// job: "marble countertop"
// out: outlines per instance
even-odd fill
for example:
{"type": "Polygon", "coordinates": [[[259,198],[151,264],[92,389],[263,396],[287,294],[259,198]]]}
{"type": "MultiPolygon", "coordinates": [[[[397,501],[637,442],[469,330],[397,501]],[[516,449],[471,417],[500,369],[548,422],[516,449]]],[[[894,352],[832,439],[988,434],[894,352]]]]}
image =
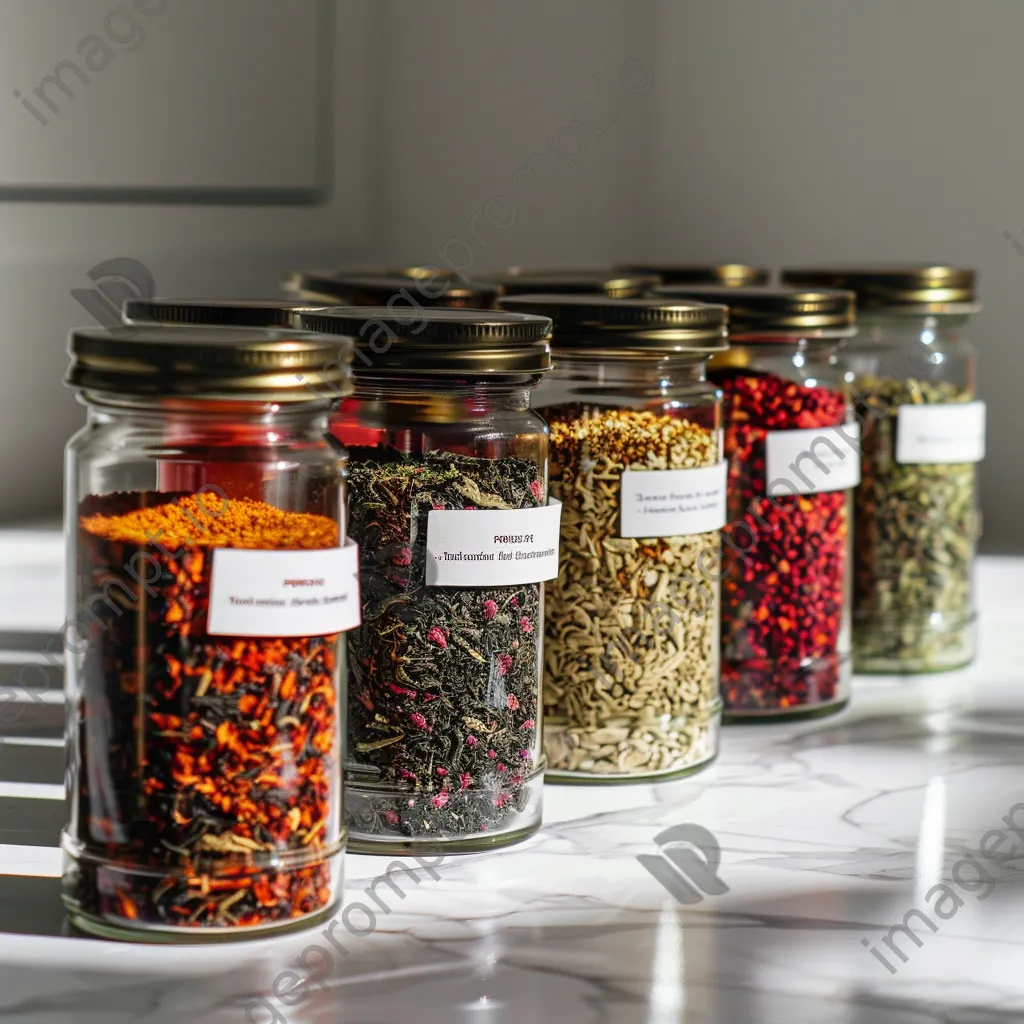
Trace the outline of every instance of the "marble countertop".
{"type": "MultiPolygon", "coordinates": [[[[718,762],[694,779],[659,786],[547,787],[543,831],[517,848],[409,865],[416,877],[395,869],[396,891],[378,880],[392,860],[350,855],[346,867],[346,911],[336,924],[281,938],[205,947],[148,947],[96,941],[68,935],[56,896],[60,860],[47,823],[61,814],[59,779],[52,778],[60,742],[50,725],[6,739],[0,764],[0,1020],[29,1024],[153,1022],[352,1024],[801,1024],[988,1024],[1024,1021],[1024,559],[982,559],[979,570],[982,616],[980,659],[964,672],[910,679],[856,678],[852,706],[833,718],[794,724],[728,728],[718,762]],[[664,832],[680,825],[700,845],[721,847],[718,875],[709,879],[664,832]]],[[[60,548],[57,539],[28,534],[0,539],[0,623],[9,653],[60,625],[60,548]]],[[[35,701],[59,713],[59,693],[35,701]]],[[[19,657],[5,652],[0,669],[19,657]]]]}

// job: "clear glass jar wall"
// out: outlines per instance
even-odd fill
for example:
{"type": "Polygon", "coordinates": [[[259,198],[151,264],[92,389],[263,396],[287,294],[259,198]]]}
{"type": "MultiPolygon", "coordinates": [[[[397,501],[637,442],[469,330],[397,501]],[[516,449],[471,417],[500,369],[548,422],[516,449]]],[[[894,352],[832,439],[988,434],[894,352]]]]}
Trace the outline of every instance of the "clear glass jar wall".
{"type": "Polygon", "coordinates": [[[940,671],[968,665],[975,653],[975,612],[972,581],[976,544],[980,531],[977,492],[976,460],[983,454],[983,413],[975,400],[975,352],[967,337],[967,315],[895,314],[862,317],[860,335],[843,345],[842,358],[853,374],[857,408],[862,425],[862,481],[855,496],[854,657],[856,671],[888,673],[940,671]]]}
{"type": "MultiPolygon", "coordinates": [[[[257,611],[244,607],[215,623],[215,583],[234,593],[219,552],[250,558],[289,550],[322,575],[326,551],[344,545],[344,459],[327,437],[327,408],[291,397],[210,399],[133,394],[132,343],[123,335],[95,344],[102,332],[76,332],[70,378],[89,408],[86,426],[69,442],[66,459],[66,519],[69,550],[67,677],[70,821],[64,833],[64,900],[73,924],[98,935],[153,941],[197,941],[254,934],[329,915],[341,900],[344,839],[340,769],[342,644],[336,631],[296,636],[295,618],[274,608],[275,632],[253,622],[241,627],[237,615],[257,611]],[[110,368],[120,358],[130,366],[122,372],[110,368]]],[[[335,352],[291,333],[242,332],[266,360],[268,348],[304,346],[312,368],[335,352]]],[[[141,331],[133,344],[159,346],[174,338],[190,348],[221,344],[235,332],[141,331]]],[[[259,566],[249,560],[237,603],[258,602],[241,591],[258,588],[259,566]]],[[[196,385],[182,372],[176,383],[196,385]]]]}
{"type": "Polygon", "coordinates": [[[551,494],[563,502],[560,578],[548,584],[544,700],[544,727],[549,776],[566,781],[606,782],[681,776],[706,764],[717,754],[721,706],[718,684],[720,589],[713,573],[701,574],[699,559],[714,567],[720,558],[720,525],[698,532],[647,537],[624,536],[621,528],[622,478],[627,471],[675,471],[713,467],[722,460],[720,392],[704,380],[704,359],[564,356],[556,351],[556,368],[543,382],[536,403],[552,430],[551,494]]]}
{"type": "Polygon", "coordinates": [[[348,636],[349,661],[345,815],[352,850],[413,854],[423,849],[470,850],[514,843],[540,827],[544,762],[540,731],[540,689],[543,635],[543,579],[530,560],[515,560],[534,543],[536,516],[547,505],[548,429],[530,406],[531,393],[550,364],[548,319],[445,309],[425,312],[421,329],[387,310],[363,310],[359,314],[311,315],[317,330],[361,330],[369,319],[387,325],[387,342],[376,345],[369,336],[357,352],[356,392],[339,406],[331,430],[350,452],[350,534],[359,545],[363,623],[348,636]],[[502,513],[513,513],[515,537],[490,526],[502,513]]]}
{"type": "Polygon", "coordinates": [[[850,675],[850,572],[852,492],[825,481],[810,491],[801,477],[810,467],[800,458],[815,440],[812,429],[823,430],[848,464],[856,459],[856,442],[835,441],[828,429],[853,425],[854,415],[836,359],[837,340],[773,337],[765,343],[748,343],[733,336],[729,354],[711,364],[708,377],[724,390],[725,450],[730,461],[728,551],[723,563],[722,688],[727,720],[836,711],[848,700],[850,675]],[[768,445],[789,445],[785,433],[795,441],[776,469],[768,445]]]}

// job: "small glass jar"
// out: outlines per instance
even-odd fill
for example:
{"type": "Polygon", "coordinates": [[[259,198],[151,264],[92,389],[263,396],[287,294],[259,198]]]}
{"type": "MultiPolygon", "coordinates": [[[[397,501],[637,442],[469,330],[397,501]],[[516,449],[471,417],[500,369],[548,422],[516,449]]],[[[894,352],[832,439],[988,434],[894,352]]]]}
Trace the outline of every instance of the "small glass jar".
{"type": "Polygon", "coordinates": [[[771,281],[771,272],[768,268],[736,263],[710,264],[684,263],[619,264],[616,269],[625,273],[654,275],[665,285],[707,285],[737,287],[764,286],[771,281]]]}
{"type": "Polygon", "coordinates": [[[340,772],[342,632],[357,622],[356,555],[345,539],[344,457],[327,432],[329,408],[302,385],[300,375],[320,373],[343,393],[350,390],[348,366],[333,361],[339,342],[290,330],[170,328],[77,331],[71,334],[68,382],[88,409],[87,425],[69,442],[66,458],[66,529],[69,547],[67,662],[69,824],[63,834],[63,899],[73,925],[104,937],[163,942],[243,938],[328,917],[341,901],[344,844],[340,772]]]}
{"type": "Polygon", "coordinates": [[[855,495],[853,644],[855,671],[867,673],[913,673],[947,671],[968,665],[976,654],[973,568],[980,525],[977,497],[977,464],[984,456],[985,404],[975,399],[975,353],[967,335],[970,316],[981,309],[975,298],[973,270],[942,266],[786,271],[794,279],[839,280],[857,293],[860,308],[858,337],[843,344],[840,354],[853,379],[858,417],[862,425],[862,482],[855,495]]]}
{"type": "Polygon", "coordinates": [[[411,267],[398,270],[325,270],[292,272],[283,283],[285,293],[301,300],[321,304],[386,307],[390,316],[396,319],[407,317],[414,320],[418,309],[427,308],[491,309],[500,293],[496,285],[483,282],[469,282],[449,271],[434,267],[411,267]]]}
{"type": "Polygon", "coordinates": [[[539,731],[543,625],[543,581],[557,574],[558,508],[547,504],[548,430],[530,406],[531,393],[550,366],[549,319],[481,311],[429,310],[414,324],[385,308],[299,314],[302,327],[357,336],[355,393],[340,404],[331,428],[350,453],[350,535],[359,543],[363,623],[348,635],[349,663],[345,814],[352,850],[415,854],[425,849],[465,851],[512,844],[540,827],[544,762],[539,731]]]}
{"type": "Polygon", "coordinates": [[[722,685],[726,721],[831,713],[848,701],[850,676],[850,517],[852,490],[859,478],[858,429],[836,353],[839,342],[854,331],[854,296],[847,291],[666,286],[659,293],[727,303],[730,311],[730,351],[712,359],[708,377],[725,392],[725,448],[729,463],[729,520],[725,542],[730,551],[723,564],[722,685]]]}
{"type": "Polygon", "coordinates": [[[598,783],[662,780],[684,776],[708,764],[717,754],[722,705],[719,693],[719,631],[720,589],[716,574],[726,510],[726,469],[721,446],[721,393],[704,379],[708,356],[725,348],[725,307],[680,301],[543,295],[501,299],[501,307],[553,317],[556,369],[543,381],[536,403],[551,425],[551,493],[563,503],[561,572],[547,587],[544,728],[549,780],[598,783]]]}
{"type": "Polygon", "coordinates": [[[513,267],[502,273],[486,273],[480,280],[496,285],[504,296],[544,294],[585,294],[602,295],[616,299],[641,297],[660,283],[660,278],[650,274],[626,274],[619,271],[599,269],[569,270],[534,270],[527,268],[513,267]]]}

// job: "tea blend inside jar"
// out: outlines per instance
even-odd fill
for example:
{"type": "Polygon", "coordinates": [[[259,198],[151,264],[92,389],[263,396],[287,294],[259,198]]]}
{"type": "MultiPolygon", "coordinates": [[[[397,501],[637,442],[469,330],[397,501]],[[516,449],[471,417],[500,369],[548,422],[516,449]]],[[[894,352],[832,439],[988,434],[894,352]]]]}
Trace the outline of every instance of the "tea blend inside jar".
{"type": "Polygon", "coordinates": [[[344,537],[343,457],[326,441],[326,412],[294,378],[293,371],[326,372],[338,389],[347,390],[347,369],[322,370],[338,346],[299,332],[252,329],[147,328],[133,334],[75,331],[68,379],[87,403],[90,423],[68,444],[68,514],[72,543],[67,680],[70,820],[64,835],[64,900],[74,925],[98,935],[152,941],[194,941],[244,936],[303,923],[331,913],[340,900],[343,841],[340,783],[340,687],[344,656],[339,634],[358,622],[357,556],[344,537]],[[195,492],[166,490],[166,481],[191,476],[199,481],[195,492]],[[250,497],[254,481],[263,481],[262,497],[250,497]]]}
{"type": "Polygon", "coordinates": [[[622,782],[679,777],[708,764],[717,752],[721,705],[718,682],[719,585],[713,575],[700,572],[703,559],[717,564],[726,509],[719,394],[703,377],[708,356],[724,349],[725,308],[684,301],[536,295],[501,299],[503,308],[552,316],[556,367],[539,388],[537,404],[551,425],[551,489],[563,503],[561,568],[558,579],[547,585],[544,727],[550,778],[567,782],[622,782]]]}
{"type": "Polygon", "coordinates": [[[414,852],[425,844],[459,850],[509,844],[539,827],[544,760],[540,748],[540,676],[543,630],[542,582],[557,574],[559,506],[547,504],[547,427],[529,407],[530,391],[550,366],[549,319],[503,313],[438,310],[425,314],[422,325],[403,324],[385,309],[300,315],[306,329],[355,333],[373,365],[356,373],[356,392],[341,404],[331,429],[350,451],[350,533],[359,542],[363,625],[349,634],[348,719],[345,816],[354,849],[414,852]],[[369,320],[386,328],[385,338],[359,334],[369,320]]]}
{"type": "Polygon", "coordinates": [[[854,374],[857,410],[862,424],[862,482],[855,495],[854,660],[857,671],[885,673],[941,671],[965,666],[974,656],[975,613],[972,580],[979,517],[977,509],[976,464],[984,457],[985,403],[976,400],[974,351],[965,335],[970,316],[981,308],[975,300],[974,272],[953,266],[826,268],[785,271],[793,279],[839,280],[857,293],[862,312],[860,334],[843,345],[840,355],[854,374]]]}
{"type": "Polygon", "coordinates": [[[722,566],[722,688],[727,720],[834,712],[846,703],[851,672],[849,646],[849,512],[851,489],[859,480],[858,431],[835,357],[838,340],[852,333],[854,318],[853,294],[837,290],[664,286],[660,294],[728,303],[730,311],[730,350],[712,359],[708,376],[724,391],[725,449],[729,462],[729,525],[726,532],[727,553],[722,566]]]}

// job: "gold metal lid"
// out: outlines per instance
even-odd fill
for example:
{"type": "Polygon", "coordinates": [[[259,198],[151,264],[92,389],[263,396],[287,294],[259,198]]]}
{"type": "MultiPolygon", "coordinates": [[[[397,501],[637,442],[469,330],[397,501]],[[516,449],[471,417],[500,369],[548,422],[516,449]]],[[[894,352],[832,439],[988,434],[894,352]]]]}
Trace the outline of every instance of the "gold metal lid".
{"type": "Polygon", "coordinates": [[[745,335],[800,337],[843,337],[855,333],[856,311],[855,296],[852,291],[822,288],[816,289],[802,289],[783,287],[745,287],[664,285],[654,290],[658,296],[726,304],[729,309],[729,336],[735,340],[745,335]]]}
{"type": "Polygon", "coordinates": [[[292,316],[295,328],[322,334],[340,334],[355,338],[356,374],[425,375],[448,375],[483,377],[542,373],[551,368],[551,321],[548,317],[482,310],[430,309],[408,314],[384,307],[334,307],[297,312],[292,316]]]}
{"type": "Polygon", "coordinates": [[[481,280],[497,285],[503,295],[542,294],[583,294],[604,295],[616,299],[641,297],[661,281],[657,276],[648,274],[627,274],[619,271],[599,269],[575,270],[536,270],[514,267],[503,273],[482,275],[481,280]]]}
{"type": "Polygon", "coordinates": [[[285,328],[292,326],[292,314],[297,310],[321,308],[317,303],[281,300],[225,300],[157,298],[153,299],[126,300],[123,309],[125,324],[154,325],[186,325],[285,328]]]}
{"type": "Polygon", "coordinates": [[[768,285],[772,274],[768,268],[737,263],[709,264],[687,263],[618,264],[616,269],[622,272],[657,276],[663,284],[697,284],[722,285],[731,287],[768,285]]]}
{"type": "Polygon", "coordinates": [[[622,354],[661,356],[675,354],[707,355],[727,348],[725,325],[728,319],[726,306],[662,298],[614,299],[602,296],[542,294],[505,297],[499,300],[499,307],[521,313],[550,317],[554,325],[554,351],[590,352],[601,355],[622,354]]]}
{"type": "Polygon", "coordinates": [[[176,397],[249,400],[288,403],[323,402],[324,384],[333,384],[331,392],[335,397],[351,393],[351,347],[339,345],[339,340],[288,329],[225,327],[154,326],[133,330],[76,329],[70,333],[68,348],[71,362],[63,383],[80,390],[143,397],[176,397]]]}
{"type": "Polygon", "coordinates": [[[782,271],[782,283],[800,286],[843,288],[855,291],[859,308],[863,312],[883,310],[897,312],[938,313],[971,313],[981,309],[975,297],[975,272],[971,269],[940,265],[876,266],[790,268],[782,271]]]}
{"type": "Polygon", "coordinates": [[[289,275],[282,284],[286,291],[315,301],[356,306],[385,306],[390,302],[396,310],[420,307],[435,308],[492,309],[500,291],[496,285],[482,282],[467,282],[448,272],[424,267],[393,271],[341,270],[298,271],[289,275]]]}

